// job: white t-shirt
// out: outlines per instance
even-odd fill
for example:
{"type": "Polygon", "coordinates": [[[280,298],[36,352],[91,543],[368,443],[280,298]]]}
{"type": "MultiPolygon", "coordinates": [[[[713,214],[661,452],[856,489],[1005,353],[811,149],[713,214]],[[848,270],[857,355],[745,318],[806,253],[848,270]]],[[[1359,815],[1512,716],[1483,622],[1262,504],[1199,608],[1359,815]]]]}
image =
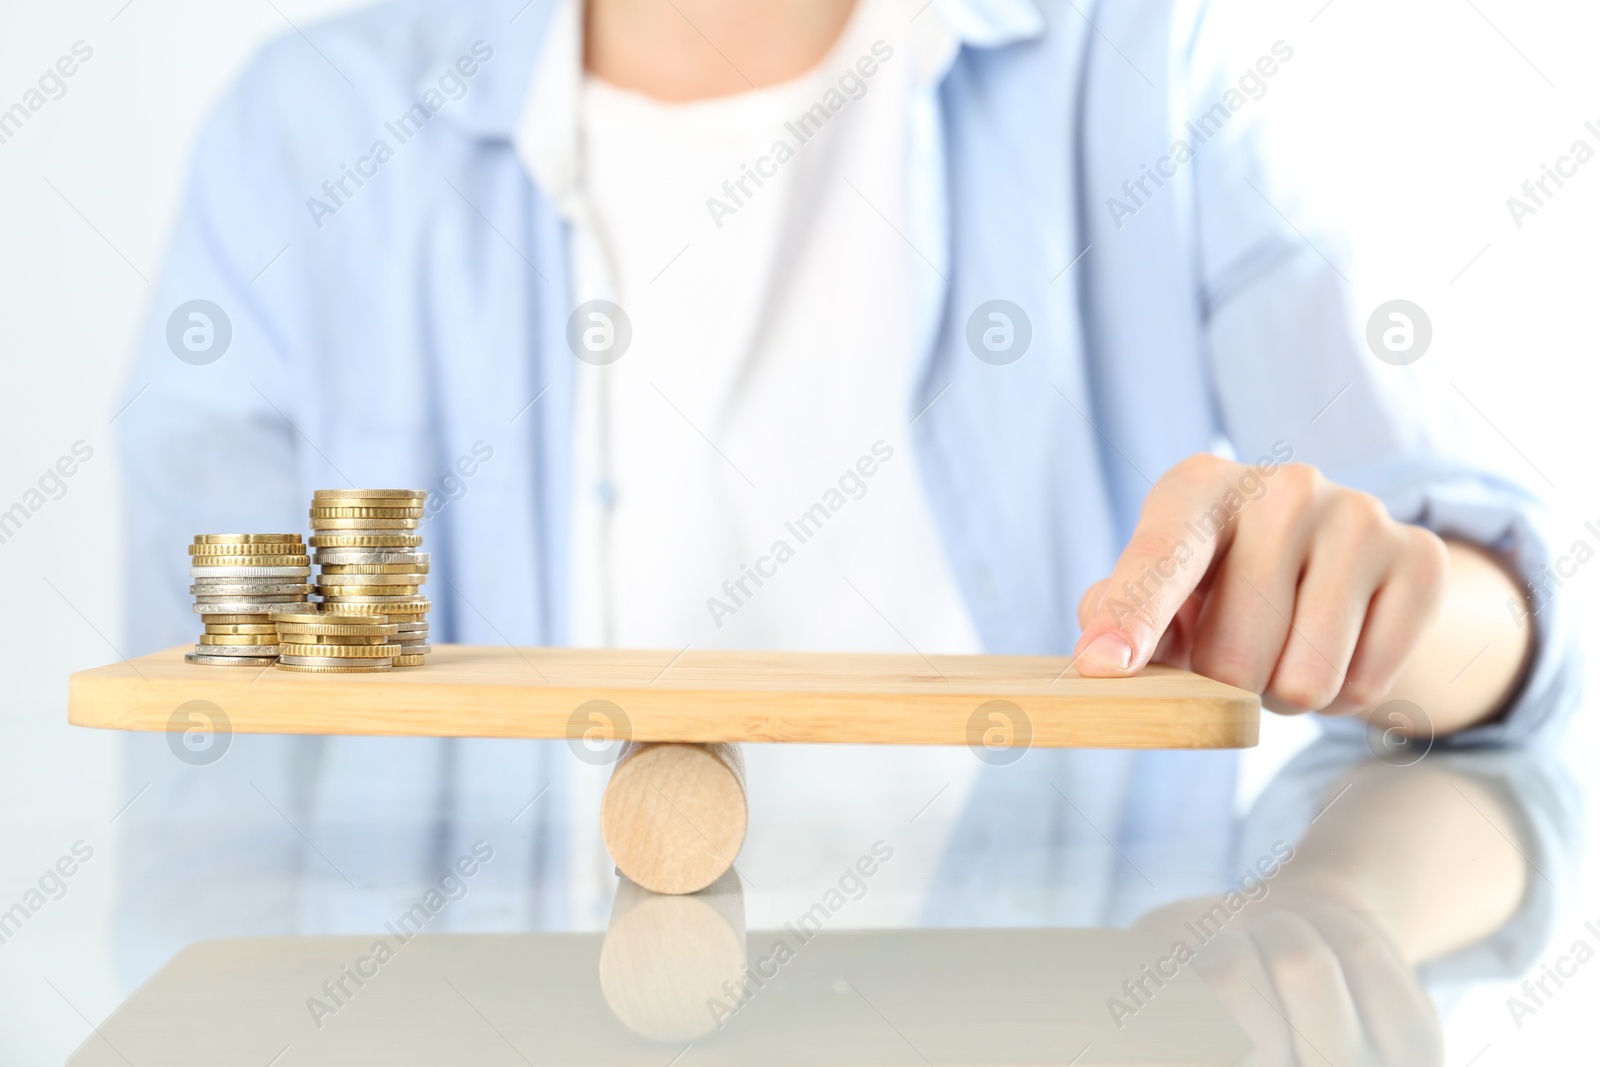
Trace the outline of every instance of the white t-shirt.
{"type": "MultiPolygon", "coordinates": [[[[515,141],[519,156],[572,228],[573,303],[600,345],[608,324],[580,313],[591,300],[608,300],[624,309],[630,341],[576,365],[571,637],[577,645],[662,649],[664,667],[678,650],[716,648],[966,653],[980,648],[928,509],[910,436],[919,336],[916,309],[945,282],[903,234],[913,193],[907,163],[914,94],[929,89],[954,54],[955,38],[933,8],[918,16],[920,0],[860,0],[840,39],[813,71],[786,84],[714,100],[668,105],[587,77],[582,68],[581,3],[565,0],[553,16],[515,141]]],[[[761,892],[746,902],[751,927],[778,926],[815,902],[814,872],[850,866],[873,839],[860,837],[864,812],[892,822],[900,891],[883,887],[852,908],[850,925],[909,922],[978,764],[964,748],[746,745],[751,825],[739,865],[761,892]],[[806,796],[803,833],[792,822],[794,796],[806,796]]],[[[596,829],[609,769],[573,761],[565,793],[571,892],[574,902],[607,901],[616,876],[596,829]]],[[[603,927],[607,913],[599,910],[572,919],[603,927]]],[[[614,346],[622,317],[611,315],[614,346]]]]}
{"type": "MultiPolygon", "coordinates": [[[[907,13],[893,0],[862,0],[839,40],[815,70],[781,85],[716,99],[669,105],[586,75],[579,96],[577,300],[602,293],[624,310],[632,338],[614,363],[578,366],[572,633],[578,645],[963,653],[980,649],[927,506],[910,437],[915,351],[912,272],[932,269],[906,240],[908,108],[917,71],[907,13]]],[[[619,316],[584,319],[601,348],[619,316]]]]}

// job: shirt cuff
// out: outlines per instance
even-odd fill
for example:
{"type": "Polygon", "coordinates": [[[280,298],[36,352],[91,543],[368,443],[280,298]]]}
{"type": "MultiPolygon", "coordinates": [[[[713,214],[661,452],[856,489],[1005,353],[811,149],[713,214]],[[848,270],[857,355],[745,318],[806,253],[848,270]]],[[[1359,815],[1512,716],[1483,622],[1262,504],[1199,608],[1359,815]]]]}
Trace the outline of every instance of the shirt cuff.
{"type": "MultiPolygon", "coordinates": [[[[1547,743],[1559,734],[1581,698],[1581,671],[1572,612],[1562,589],[1559,564],[1570,559],[1554,550],[1549,518],[1538,501],[1516,485],[1481,475],[1446,481],[1430,480],[1376,491],[1397,520],[1418,524],[1441,536],[1476,544],[1494,553],[1509,565],[1534,604],[1531,614],[1523,605],[1507,604],[1506,611],[1534,629],[1533,659],[1511,704],[1495,720],[1435,739],[1436,747],[1460,748],[1547,743]]],[[[1325,730],[1334,734],[1358,734],[1369,729],[1360,717],[1322,718],[1325,730]]]]}

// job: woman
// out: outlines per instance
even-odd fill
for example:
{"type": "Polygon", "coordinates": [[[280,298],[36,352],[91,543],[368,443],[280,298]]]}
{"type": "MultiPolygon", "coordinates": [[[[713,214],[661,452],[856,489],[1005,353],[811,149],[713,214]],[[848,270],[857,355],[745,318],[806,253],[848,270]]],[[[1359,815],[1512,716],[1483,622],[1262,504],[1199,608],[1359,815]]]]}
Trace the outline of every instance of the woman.
{"type": "Polygon", "coordinates": [[[1348,283],[1263,157],[1264,96],[1294,69],[1293,35],[1230,3],[1205,17],[1185,3],[857,0],[533,0],[532,4],[396,4],[365,10],[268,46],[201,136],[180,224],[120,428],[132,463],[132,633],[153,645],[187,638],[180,544],[199,529],[290,529],[319,485],[429,484],[439,639],[492,642],[1073,654],[1083,674],[1123,675],[1158,657],[1261,693],[1276,710],[1358,717],[1402,697],[1423,710],[1395,727],[1469,741],[1526,739],[1561,709],[1556,619],[1521,593],[1543,562],[1534,501],[1518,487],[1460,462],[1418,418],[1410,372],[1363,344],[1348,283]],[[232,327],[225,352],[175,359],[169,321],[192,300],[209,300],[232,327]]]}

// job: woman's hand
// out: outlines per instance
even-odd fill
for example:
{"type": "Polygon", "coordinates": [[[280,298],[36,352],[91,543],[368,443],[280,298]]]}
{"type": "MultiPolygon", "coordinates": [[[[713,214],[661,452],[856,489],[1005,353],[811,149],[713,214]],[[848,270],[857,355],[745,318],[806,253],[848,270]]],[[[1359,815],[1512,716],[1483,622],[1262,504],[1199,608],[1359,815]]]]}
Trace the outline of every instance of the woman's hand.
{"type": "Polygon", "coordinates": [[[1408,963],[1372,917],[1346,899],[1309,897],[1288,901],[1275,898],[1245,905],[1243,912],[1200,943],[1193,931],[1217,914],[1218,898],[1177,901],[1146,915],[1133,925],[1171,945],[1181,941],[1194,949],[1192,967],[1252,1039],[1257,1049],[1248,1062],[1265,1067],[1332,1064],[1347,1067],[1433,1067],[1444,1062],[1443,1035],[1435,1008],[1408,963]]]}
{"type": "Polygon", "coordinates": [[[1518,634],[1504,596],[1521,596],[1513,581],[1483,553],[1451,545],[1421,527],[1395,521],[1375,497],[1334,484],[1309,465],[1268,461],[1248,466],[1210,455],[1195,455],[1166,472],[1149,494],[1136,529],[1112,574],[1087,590],[1078,608],[1083,633],[1076,650],[1076,666],[1083,676],[1118,676],[1136,671],[1152,660],[1190,669],[1262,695],[1269,709],[1290,713],[1314,710],[1337,715],[1369,710],[1396,690],[1420,646],[1428,643],[1426,688],[1445,685],[1463,672],[1485,633],[1504,647],[1488,666],[1499,670],[1474,679],[1474,699],[1455,701],[1444,715],[1425,709],[1441,734],[1485,717],[1505,700],[1526,655],[1531,627],[1518,634]],[[1440,608],[1458,594],[1470,597],[1466,632],[1454,633],[1440,608]],[[1458,568],[1469,581],[1463,590],[1451,587],[1458,568]]]}

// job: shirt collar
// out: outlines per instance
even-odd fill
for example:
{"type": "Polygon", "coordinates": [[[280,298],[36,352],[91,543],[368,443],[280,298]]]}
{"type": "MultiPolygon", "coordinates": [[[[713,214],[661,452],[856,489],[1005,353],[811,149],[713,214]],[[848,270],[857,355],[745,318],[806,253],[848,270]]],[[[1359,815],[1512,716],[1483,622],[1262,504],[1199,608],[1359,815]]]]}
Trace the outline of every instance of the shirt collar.
{"type": "MultiPolygon", "coordinates": [[[[418,34],[438,51],[437,61],[423,64],[419,86],[436,76],[435,70],[453,62],[460,45],[482,41],[495,51],[491,60],[482,64],[465,97],[440,114],[454,125],[485,140],[508,140],[513,137],[530,97],[530,84],[546,55],[561,55],[561,50],[546,49],[557,11],[571,5],[565,0],[486,0],[480,3],[443,5],[438,19],[418,34]]],[[[578,54],[581,67],[581,36],[578,54]]]]}
{"type": "Polygon", "coordinates": [[[961,44],[972,48],[995,48],[1039,37],[1044,31],[1044,18],[1033,0],[932,0],[932,5],[961,44]]]}
{"type": "MultiPolygon", "coordinates": [[[[449,25],[435,26],[427,34],[427,39],[449,43],[448,57],[442,48],[439,63],[427,65],[422,81],[437,75],[433,68],[454,62],[457,45],[482,40],[496,51],[492,62],[484,64],[467,97],[446,112],[452,122],[487,139],[513,139],[527,109],[535,103],[533,91],[539,81],[537,69],[561,56],[576,60],[561,63],[568,72],[581,79],[582,27],[580,0],[487,0],[477,4],[447,5],[441,19],[449,25]],[[549,49],[553,29],[562,47],[549,49]]],[[[931,0],[929,11],[916,17],[937,12],[961,45],[976,48],[995,48],[1039,37],[1045,30],[1044,18],[1034,0],[931,0]]]]}
{"type": "MultiPolygon", "coordinates": [[[[429,39],[456,43],[482,40],[495,50],[493,60],[483,64],[466,98],[445,112],[456,125],[486,140],[510,140],[538,186],[560,208],[569,208],[578,168],[578,103],[583,73],[582,0],[487,0],[483,3],[447,8],[444,18],[451,24],[428,34],[429,39]]],[[[933,0],[915,19],[938,18],[956,47],[992,49],[1039,37],[1046,27],[1035,0],[933,0]]]]}

